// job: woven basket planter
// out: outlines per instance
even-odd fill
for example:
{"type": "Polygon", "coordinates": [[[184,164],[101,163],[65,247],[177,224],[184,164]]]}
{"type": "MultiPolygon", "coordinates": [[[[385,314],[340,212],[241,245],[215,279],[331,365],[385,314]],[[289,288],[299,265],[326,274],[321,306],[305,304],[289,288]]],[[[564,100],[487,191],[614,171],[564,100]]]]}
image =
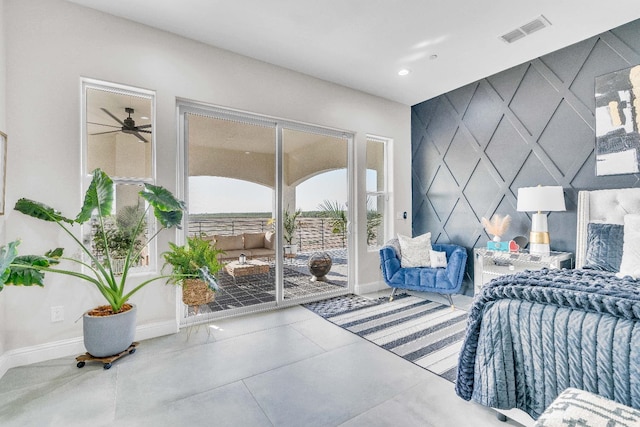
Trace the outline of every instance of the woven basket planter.
{"type": "Polygon", "coordinates": [[[182,287],[182,299],[184,304],[191,306],[197,306],[207,304],[213,301],[215,297],[215,292],[209,288],[206,282],[198,279],[184,279],[182,287]]]}

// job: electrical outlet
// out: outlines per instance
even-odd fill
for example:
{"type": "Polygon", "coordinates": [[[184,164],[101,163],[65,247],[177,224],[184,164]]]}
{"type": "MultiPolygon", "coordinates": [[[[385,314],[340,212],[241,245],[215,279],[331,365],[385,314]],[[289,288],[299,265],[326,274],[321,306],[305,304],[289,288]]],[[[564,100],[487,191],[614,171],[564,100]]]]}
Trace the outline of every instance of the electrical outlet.
{"type": "Polygon", "coordinates": [[[51,309],[51,322],[60,322],[64,320],[64,307],[62,306],[52,306],[51,309]]]}

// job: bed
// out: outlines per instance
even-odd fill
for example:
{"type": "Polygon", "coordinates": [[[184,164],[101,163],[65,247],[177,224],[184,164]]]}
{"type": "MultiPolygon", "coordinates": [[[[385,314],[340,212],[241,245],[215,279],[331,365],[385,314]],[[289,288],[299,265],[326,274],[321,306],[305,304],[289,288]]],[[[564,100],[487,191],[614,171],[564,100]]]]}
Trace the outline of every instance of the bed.
{"type": "Polygon", "coordinates": [[[456,393],[462,398],[501,410],[520,409],[536,420],[561,392],[569,387],[585,390],[635,408],[640,408],[640,281],[624,274],[633,271],[635,249],[640,246],[640,234],[634,234],[637,218],[632,214],[640,214],[640,188],[587,191],[579,192],[575,270],[550,270],[530,271],[500,277],[485,285],[475,298],[470,311],[465,340],[459,358],[456,393]],[[620,259],[621,274],[610,271],[616,259],[620,259]]]}

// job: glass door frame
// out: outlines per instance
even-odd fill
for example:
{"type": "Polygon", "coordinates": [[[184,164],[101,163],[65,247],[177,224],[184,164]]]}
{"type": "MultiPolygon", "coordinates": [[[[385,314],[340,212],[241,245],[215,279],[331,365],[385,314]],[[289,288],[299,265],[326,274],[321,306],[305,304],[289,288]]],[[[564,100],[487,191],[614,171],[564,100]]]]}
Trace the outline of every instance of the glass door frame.
{"type": "MultiPolygon", "coordinates": [[[[275,284],[276,297],[274,302],[265,303],[212,313],[197,322],[202,323],[213,319],[232,316],[290,306],[354,292],[356,238],[352,231],[356,202],[354,186],[355,179],[354,142],[355,138],[352,132],[308,124],[225,108],[178,98],[176,112],[178,139],[176,158],[178,166],[176,188],[176,193],[181,200],[188,202],[189,157],[188,152],[188,123],[187,114],[196,114],[208,117],[237,121],[244,123],[269,127],[275,129],[276,138],[275,143],[276,170],[275,183],[275,209],[277,213],[276,229],[275,284]],[[294,298],[284,299],[284,283],[283,270],[284,258],[282,217],[283,207],[282,189],[283,185],[283,160],[284,154],[283,129],[303,131],[345,139],[347,144],[347,198],[348,202],[347,215],[347,258],[348,262],[347,287],[339,290],[302,298],[294,298]]],[[[177,231],[176,238],[177,244],[183,244],[186,240],[188,214],[184,216],[182,230],[177,231]]],[[[176,296],[177,313],[181,313],[181,300],[176,296]]],[[[180,324],[185,327],[188,318],[180,316],[180,324]]]]}

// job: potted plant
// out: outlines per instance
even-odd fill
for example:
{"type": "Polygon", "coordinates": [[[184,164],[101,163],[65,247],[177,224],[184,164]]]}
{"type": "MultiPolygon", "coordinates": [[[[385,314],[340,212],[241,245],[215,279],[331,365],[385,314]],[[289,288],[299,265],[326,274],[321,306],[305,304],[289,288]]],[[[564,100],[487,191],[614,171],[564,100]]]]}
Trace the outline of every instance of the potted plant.
{"type": "MultiPolygon", "coordinates": [[[[53,250],[42,255],[28,255],[18,256],[17,249],[19,241],[11,242],[0,250],[0,291],[5,284],[30,286],[35,285],[44,286],[44,275],[48,272],[61,274],[78,279],[95,287],[105,299],[107,304],[88,311],[83,317],[84,344],[90,354],[96,357],[104,357],[118,354],[126,350],[133,341],[135,333],[135,322],[136,306],[127,302],[135,293],[150,283],[170,276],[160,275],[143,281],[131,289],[127,286],[130,267],[141,251],[133,239],[129,243],[121,275],[117,277],[112,268],[113,257],[104,225],[111,212],[114,199],[114,185],[109,176],[100,169],[93,171],[92,181],[85,194],[83,206],[75,219],[68,218],[47,205],[25,198],[18,200],[14,209],[32,217],[55,223],[75,241],[82,254],[80,258],[64,257],[62,247],[53,250]],[[102,240],[105,250],[104,256],[98,257],[92,249],[91,242],[83,243],[73,231],[73,225],[86,223],[93,219],[99,223],[102,229],[97,238],[102,240]],[[75,264],[80,269],[66,269],[61,266],[63,261],[75,264]]],[[[167,189],[146,183],[138,195],[148,204],[137,220],[134,230],[136,237],[145,225],[147,212],[151,209],[161,227],[144,243],[143,248],[163,230],[181,226],[184,203],[178,200],[167,189]]],[[[212,280],[204,271],[202,275],[205,280],[212,280]]]]}
{"type": "Polygon", "coordinates": [[[332,233],[341,235],[343,248],[345,246],[345,242],[347,227],[347,216],[345,208],[337,201],[324,200],[322,204],[320,204],[318,208],[322,212],[322,216],[329,218],[331,229],[332,227],[332,233]]]}
{"type": "Polygon", "coordinates": [[[187,238],[187,244],[182,246],[169,242],[170,250],[163,253],[165,261],[164,267],[171,266],[169,282],[178,285],[182,285],[182,300],[187,305],[196,307],[196,314],[199,306],[214,301],[215,293],[219,287],[214,275],[223,267],[218,261],[218,255],[224,252],[215,248],[210,241],[197,236],[187,238]],[[210,276],[207,281],[202,279],[203,271],[210,276]]]}
{"type": "Polygon", "coordinates": [[[298,251],[297,244],[293,244],[293,240],[295,237],[295,233],[297,226],[296,222],[297,218],[301,213],[300,208],[292,213],[287,209],[283,211],[283,238],[285,242],[284,249],[285,257],[295,257],[295,255],[298,251]]]}

